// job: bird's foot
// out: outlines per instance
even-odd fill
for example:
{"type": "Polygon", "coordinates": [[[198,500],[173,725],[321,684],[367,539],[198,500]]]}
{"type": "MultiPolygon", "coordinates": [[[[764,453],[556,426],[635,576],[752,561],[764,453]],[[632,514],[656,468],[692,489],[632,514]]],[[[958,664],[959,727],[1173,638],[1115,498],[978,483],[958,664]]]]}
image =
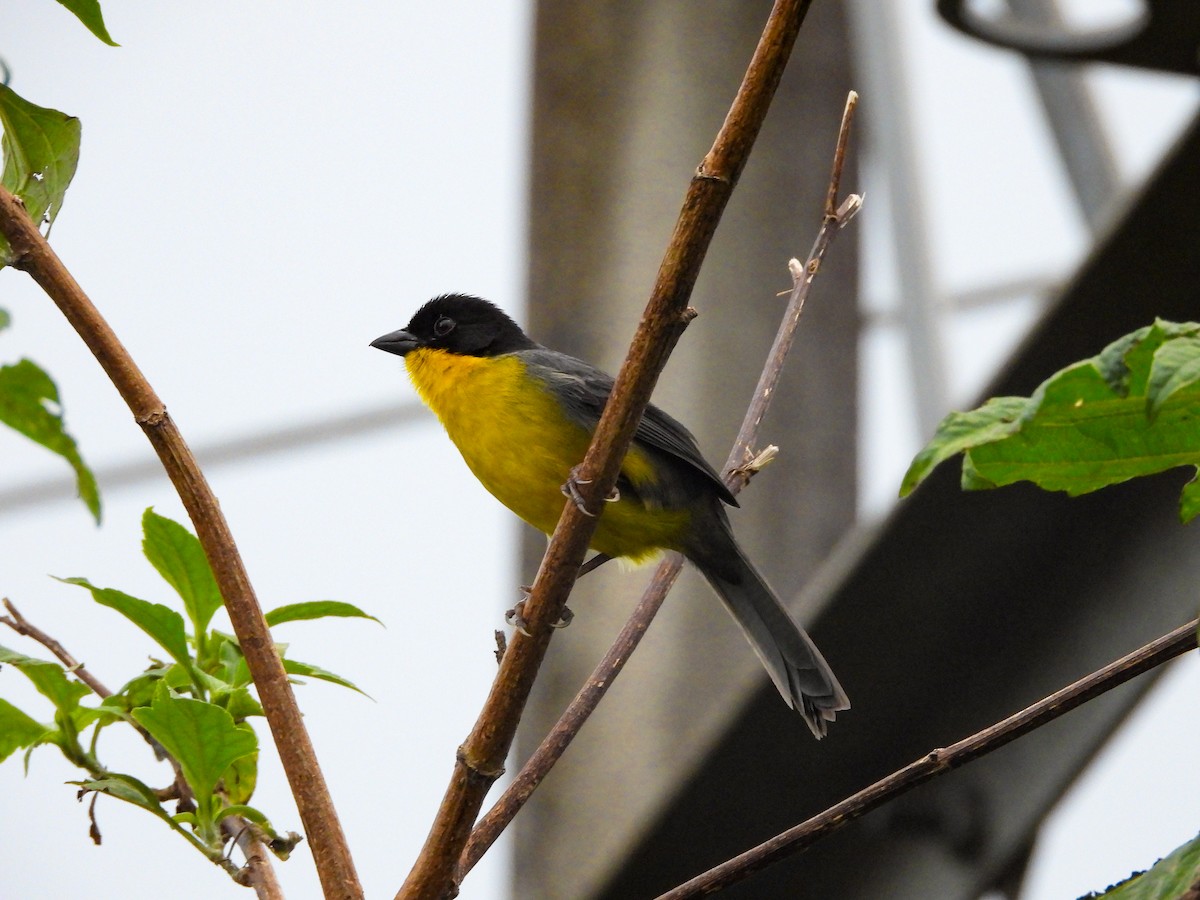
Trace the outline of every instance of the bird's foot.
{"type": "MultiPolygon", "coordinates": [[[[522,585],[521,590],[525,595],[524,599],[519,601],[510,609],[505,612],[505,622],[528,637],[532,636],[527,629],[527,621],[524,617],[524,607],[531,589],[522,585]]],[[[559,619],[551,627],[557,629],[565,628],[570,624],[575,615],[571,609],[564,606],[559,619]]]]}
{"type": "MultiPolygon", "coordinates": [[[[595,517],[599,514],[591,512],[587,507],[579,487],[591,483],[591,479],[582,479],[578,477],[579,466],[575,466],[571,470],[566,481],[560,489],[564,496],[572,500],[580,511],[590,517],[595,517]]],[[[605,498],[605,502],[615,502],[620,500],[620,492],[615,486],[605,498]]]]}

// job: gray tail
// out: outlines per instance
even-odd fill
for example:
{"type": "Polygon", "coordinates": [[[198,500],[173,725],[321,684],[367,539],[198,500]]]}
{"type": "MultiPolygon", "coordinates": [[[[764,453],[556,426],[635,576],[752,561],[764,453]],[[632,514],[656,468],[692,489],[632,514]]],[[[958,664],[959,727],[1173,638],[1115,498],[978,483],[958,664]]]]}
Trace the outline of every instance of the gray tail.
{"type": "Polygon", "coordinates": [[[727,551],[720,554],[719,562],[714,566],[706,560],[693,560],[723,601],[761,661],[784,700],[801,714],[816,738],[821,739],[838,711],[850,709],[849,700],[829,666],[809,636],[794,620],[728,533],[727,551]]]}

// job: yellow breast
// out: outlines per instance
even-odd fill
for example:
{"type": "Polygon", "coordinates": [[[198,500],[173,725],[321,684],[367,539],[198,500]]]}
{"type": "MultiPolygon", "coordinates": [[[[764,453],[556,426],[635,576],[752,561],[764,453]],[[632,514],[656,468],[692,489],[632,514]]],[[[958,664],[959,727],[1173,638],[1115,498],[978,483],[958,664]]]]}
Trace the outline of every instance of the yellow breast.
{"type": "MultiPolygon", "coordinates": [[[[469,467],[486,489],[517,515],[546,534],[554,530],[565,502],[560,489],[573,467],[583,460],[591,435],[564,415],[555,397],[538,381],[527,376],[522,360],[516,355],[481,358],[422,348],[405,355],[406,370],[423,401],[434,411],[469,467]]],[[[678,549],[677,535],[689,516],[685,510],[648,509],[634,500],[626,499],[606,504],[591,546],[613,557],[627,557],[637,561],[653,556],[659,548],[678,549]]],[[[637,485],[653,478],[653,470],[645,456],[634,447],[623,466],[623,474],[637,485]]]]}

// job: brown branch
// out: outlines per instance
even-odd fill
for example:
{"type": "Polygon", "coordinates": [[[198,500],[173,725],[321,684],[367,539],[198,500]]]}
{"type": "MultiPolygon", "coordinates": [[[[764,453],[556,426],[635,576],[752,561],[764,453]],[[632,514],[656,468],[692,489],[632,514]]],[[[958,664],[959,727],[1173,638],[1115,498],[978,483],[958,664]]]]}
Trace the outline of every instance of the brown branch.
{"type": "Polygon", "coordinates": [[[711,894],[738,882],[776,862],[801,851],[855,819],[927,781],[977,759],[1046,724],[1082,704],[1196,647],[1199,621],[1195,619],[1017,713],[946,748],[937,749],[791,829],[661,895],[657,900],[679,900],[711,894]]]}
{"type": "Polygon", "coordinates": [[[314,855],[326,899],[360,900],[362,891],[347,844],[291,688],[242,561],[220,507],[194,457],[166,409],[121,342],[30,219],[19,199],[0,187],[0,231],[12,247],[14,267],[28,272],[63,312],[108,375],[153,446],[187,510],[211,566],[258,692],[314,855]]]}
{"type": "Polygon", "coordinates": [[[284,900],[284,894],[271,861],[270,854],[260,837],[258,832],[250,822],[239,816],[226,819],[222,823],[223,833],[234,841],[242,852],[246,860],[245,866],[240,870],[235,880],[254,889],[258,900],[284,900]]]}
{"type": "Polygon", "coordinates": [[[3,598],[2,603],[10,616],[0,616],[0,622],[20,634],[31,638],[49,650],[64,666],[70,672],[101,698],[105,698],[111,695],[110,691],[63,647],[61,643],[28,621],[8,598],[3,598]]]}
{"type": "MultiPolygon", "coordinates": [[[[481,819],[472,832],[460,861],[460,879],[473,867],[522,808],[582,728],[637,647],[682,569],[682,557],[673,553],[660,564],[644,594],[614,642],[559,719],[493,807],[481,819]]],[[[859,209],[862,199],[852,194],[840,211],[837,196],[845,160],[846,145],[858,95],[852,91],[848,98],[838,138],[825,213],[807,263],[802,266],[794,259],[789,265],[793,278],[793,288],[775,339],[742,424],[724,468],[724,481],[735,495],[741,490],[761,465],[753,461],[763,418],[773,397],[813,280],[830,242],[859,209]]]]}
{"type": "MultiPolygon", "coordinates": [[[[270,859],[256,833],[246,821],[237,816],[237,822],[243,826],[236,834],[229,832],[242,849],[246,859],[246,865],[234,879],[254,888],[260,900],[282,900],[283,894],[270,859]]],[[[29,637],[48,649],[67,669],[101,698],[112,697],[112,692],[69,653],[59,641],[28,621],[8,598],[3,598],[2,603],[11,616],[0,616],[0,622],[22,635],[29,637]]],[[[129,722],[158,753],[163,753],[175,773],[175,780],[169,788],[154,790],[155,796],[160,802],[179,800],[179,811],[195,809],[194,798],[177,759],[167,753],[139,723],[129,722]]],[[[89,806],[90,832],[96,844],[100,844],[100,835],[94,812],[99,793],[95,793],[89,806]]]]}
{"type": "MultiPolygon", "coordinates": [[[[713,234],[760,129],[811,0],[776,0],[739,91],[714,143],[692,179],[647,306],[586,455],[578,470],[583,505],[596,510],[615,483],[619,468],[661,369],[688,321],[687,303],[713,234]]],[[[524,610],[529,636],[515,632],[481,715],[458,753],[452,778],[423,849],[396,897],[401,899],[454,896],[458,862],[486,793],[500,774],[537,670],[581,564],[597,520],[569,501],[555,530],[524,610]]]]}

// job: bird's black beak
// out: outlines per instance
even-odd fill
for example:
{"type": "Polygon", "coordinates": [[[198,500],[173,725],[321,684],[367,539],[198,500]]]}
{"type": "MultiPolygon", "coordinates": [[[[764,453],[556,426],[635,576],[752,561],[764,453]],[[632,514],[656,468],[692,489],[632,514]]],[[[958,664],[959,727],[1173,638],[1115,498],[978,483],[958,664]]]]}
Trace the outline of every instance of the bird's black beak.
{"type": "Polygon", "coordinates": [[[412,334],[404,330],[399,330],[380,337],[371,342],[370,346],[404,357],[409,352],[417,348],[420,344],[419,340],[412,334]]]}

